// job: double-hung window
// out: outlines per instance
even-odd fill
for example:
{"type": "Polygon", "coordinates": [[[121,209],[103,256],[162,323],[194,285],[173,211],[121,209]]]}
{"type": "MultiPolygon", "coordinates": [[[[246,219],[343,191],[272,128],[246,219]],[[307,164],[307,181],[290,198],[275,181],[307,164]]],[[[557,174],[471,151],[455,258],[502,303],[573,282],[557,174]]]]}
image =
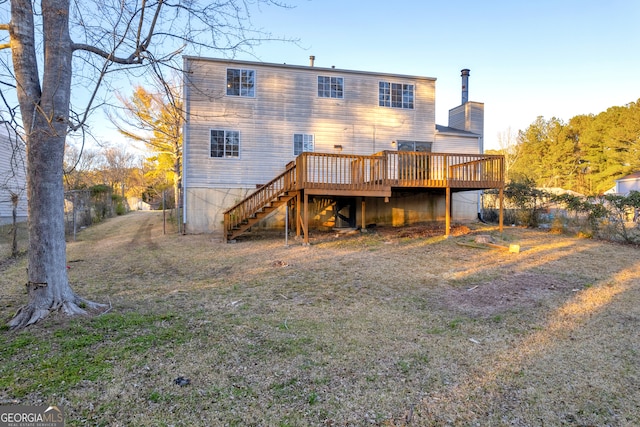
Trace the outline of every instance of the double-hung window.
{"type": "Polygon", "coordinates": [[[240,140],[238,131],[215,130],[211,130],[210,156],[214,158],[235,158],[239,157],[239,146],[240,140]]]}
{"type": "Polygon", "coordinates": [[[226,93],[228,96],[255,97],[255,71],[248,69],[239,69],[229,68],[227,71],[227,86],[226,93]]]}
{"type": "Polygon", "coordinates": [[[342,77],[318,76],[318,97],[327,98],[333,98],[344,99],[344,80],[342,77]]]}
{"type": "Polygon", "coordinates": [[[408,109],[414,109],[414,85],[410,84],[395,83],[389,82],[381,82],[379,84],[379,106],[386,107],[408,109]]]}
{"type": "Polygon", "coordinates": [[[294,155],[296,156],[304,152],[314,152],[314,135],[310,134],[294,134],[294,155]]]}

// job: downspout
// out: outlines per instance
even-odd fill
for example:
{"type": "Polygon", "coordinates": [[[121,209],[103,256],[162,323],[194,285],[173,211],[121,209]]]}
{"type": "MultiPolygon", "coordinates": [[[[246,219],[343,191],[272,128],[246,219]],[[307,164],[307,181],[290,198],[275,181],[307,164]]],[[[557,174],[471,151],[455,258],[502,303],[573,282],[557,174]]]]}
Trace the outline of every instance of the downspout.
{"type": "Polygon", "coordinates": [[[186,234],[187,216],[187,190],[188,186],[187,179],[187,162],[188,164],[187,146],[189,139],[189,125],[188,127],[190,109],[188,85],[189,83],[187,76],[186,77],[188,66],[188,58],[185,57],[183,67],[183,80],[184,84],[183,88],[184,94],[184,100],[185,116],[183,126],[183,136],[182,159],[182,178],[181,182],[182,190],[183,218],[183,234],[186,234]]]}
{"type": "MultiPolygon", "coordinates": [[[[486,223],[483,217],[482,202],[484,191],[482,189],[478,191],[477,205],[477,212],[478,220],[483,223],[486,223]]],[[[483,140],[483,136],[479,136],[478,139],[479,152],[480,154],[484,154],[483,140]]]]}
{"type": "Polygon", "coordinates": [[[477,212],[478,220],[482,223],[487,223],[484,219],[483,217],[482,208],[483,190],[480,190],[478,196],[478,214],[477,212]]]}
{"type": "Polygon", "coordinates": [[[183,132],[182,165],[182,171],[181,188],[182,194],[183,216],[182,232],[186,235],[187,213],[187,183],[186,164],[187,154],[188,128],[185,122],[183,126],[183,132]]]}

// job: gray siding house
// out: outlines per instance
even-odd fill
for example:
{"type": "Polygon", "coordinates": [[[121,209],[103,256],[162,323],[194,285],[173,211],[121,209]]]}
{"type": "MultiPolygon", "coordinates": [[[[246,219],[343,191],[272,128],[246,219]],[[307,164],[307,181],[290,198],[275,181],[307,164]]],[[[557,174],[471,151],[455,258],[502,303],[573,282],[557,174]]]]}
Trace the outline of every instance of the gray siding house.
{"type": "Polygon", "coordinates": [[[13,219],[13,198],[17,197],[17,221],[27,221],[26,172],[26,153],[24,143],[6,123],[0,123],[0,225],[4,224],[11,223],[13,219]]]}
{"type": "MultiPolygon", "coordinates": [[[[469,70],[462,71],[462,105],[451,109],[447,127],[435,124],[435,78],[363,71],[315,67],[312,56],[308,66],[194,57],[184,58],[184,99],[186,111],[183,151],[184,224],[188,233],[223,232],[224,212],[286,170],[301,154],[320,153],[330,156],[369,156],[379,153],[401,152],[483,154],[483,103],[467,101],[469,70]]],[[[365,216],[363,202],[367,202],[365,222],[399,225],[420,221],[441,220],[445,215],[445,195],[426,192],[394,192],[391,197],[369,197],[361,192],[351,201],[340,202],[351,206],[350,215],[337,215],[341,207],[334,207],[331,215],[326,214],[326,206],[319,203],[310,215],[312,226],[337,225],[339,216],[365,216]]],[[[451,211],[455,220],[471,220],[477,218],[479,190],[453,193],[451,211]]],[[[261,226],[282,223],[282,215],[276,214],[261,226]]]]}
{"type": "Polygon", "coordinates": [[[630,174],[616,180],[614,188],[612,189],[614,194],[628,195],[632,191],[640,191],[640,172],[637,172],[630,174]]]}

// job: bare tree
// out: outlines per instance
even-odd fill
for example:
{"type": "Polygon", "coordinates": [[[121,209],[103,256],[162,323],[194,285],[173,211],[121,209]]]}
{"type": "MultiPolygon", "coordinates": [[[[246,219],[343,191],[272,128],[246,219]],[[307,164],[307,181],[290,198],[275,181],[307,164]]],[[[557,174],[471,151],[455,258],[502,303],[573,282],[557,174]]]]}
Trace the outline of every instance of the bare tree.
{"type": "Polygon", "coordinates": [[[121,194],[124,199],[125,195],[125,186],[134,164],[135,160],[135,156],[123,147],[109,147],[105,149],[103,154],[105,165],[103,172],[105,179],[116,193],[119,189],[121,194]]]}
{"type": "Polygon", "coordinates": [[[64,170],[65,186],[67,190],[72,190],[90,187],[94,182],[91,176],[97,163],[99,152],[94,149],[79,149],[76,145],[67,144],[65,148],[64,159],[64,170]]]}
{"type": "Polygon", "coordinates": [[[499,152],[504,155],[505,159],[505,175],[509,178],[509,171],[512,165],[514,164],[518,157],[518,141],[516,133],[512,131],[511,126],[508,129],[502,132],[498,133],[497,137],[498,141],[499,152]]]}
{"type": "MultiPolygon", "coordinates": [[[[136,1],[104,0],[89,2],[62,0],[12,0],[0,2],[0,8],[10,7],[10,22],[0,25],[0,30],[8,30],[9,38],[0,48],[10,48],[12,63],[4,62],[2,72],[13,74],[20,115],[15,124],[21,124],[28,150],[29,245],[28,250],[28,303],[20,309],[9,323],[10,328],[24,327],[45,318],[50,312],[60,310],[69,315],[85,314],[92,310],[100,310],[103,306],[80,297],[71,289],[66,272],[66,248],[64,232],[64,207],[63,164],[65,141],[68,132],[81,130],[92,112],[107,100],[100,95],[109,92],[110,82],[117,73],[127,69],[143,74],[142,67],[149,65],[156,71],[186,50],[196,51],[205,48],[232,53],[269,38],[265,33],[250,30],[250,9],[259,4],[277,5],[275,0],[178,0],[171,2],[163,0],[140,0],[136,1]]],[[[15,106],[7,105],[13,112],[15,106]]]]}
{"type": "Polygon", "coordinates": [[[154,157],[146,159],[155,162],[157,171],[171,178],[174,191],[174,199],[177,204],[180,198],[182,153],[184,114],[181,97],[181,86],[176,83],[177,77],[170,81],[163,81],[159,77],[155,79],[155,90],[151,91],[139,86],[135,88],[133,95],[129,98],[117,96],[122,106],[122,114],[117,112],[108,115],[111,121],[125,137],[134,141],[143,142],[150,151],[154,153],[154,157]]]}

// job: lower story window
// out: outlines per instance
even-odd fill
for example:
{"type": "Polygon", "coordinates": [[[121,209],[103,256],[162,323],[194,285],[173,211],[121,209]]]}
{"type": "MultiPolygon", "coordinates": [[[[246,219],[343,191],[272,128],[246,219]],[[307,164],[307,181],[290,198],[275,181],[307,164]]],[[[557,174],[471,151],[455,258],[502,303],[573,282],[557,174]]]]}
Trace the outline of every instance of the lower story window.
{"type": "Polygon", "coordinates": [[[412,141],[402,140],[398,140],[398,151],[403,151],[426,152],[431,152],[432,146],[432,142],[412,141]]]}
{"type": "Polygon", "coordinates": [[[225,158],[239,157],[239,131],[211,130],[210,156],[217,158],[225,158]]]}
{"type": "Polygon", "coordinates": [[[298,155],[304,152],[314,152],[314,135],[310,134],[294,134],[294,155],[298,155]]]}

